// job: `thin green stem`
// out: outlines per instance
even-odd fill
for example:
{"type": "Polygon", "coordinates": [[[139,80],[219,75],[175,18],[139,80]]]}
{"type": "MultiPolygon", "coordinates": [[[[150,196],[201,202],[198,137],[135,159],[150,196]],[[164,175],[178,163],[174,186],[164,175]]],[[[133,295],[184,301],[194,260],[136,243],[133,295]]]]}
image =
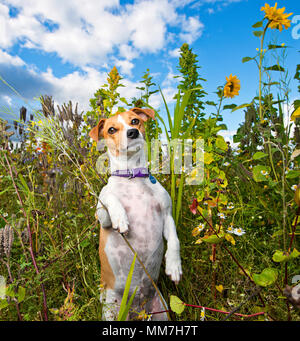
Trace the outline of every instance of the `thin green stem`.
{"type": "Polygon", "coordinates": [[[269,25],[270,21],[266,24],[261,39],[260,49],[259,68],[259,111],[260,121],[262,121],[263,117],[262,106],[261,102],[262,94],[262,63],[264,55],[263,52],[263,45],[266,31],[269,25]]]}

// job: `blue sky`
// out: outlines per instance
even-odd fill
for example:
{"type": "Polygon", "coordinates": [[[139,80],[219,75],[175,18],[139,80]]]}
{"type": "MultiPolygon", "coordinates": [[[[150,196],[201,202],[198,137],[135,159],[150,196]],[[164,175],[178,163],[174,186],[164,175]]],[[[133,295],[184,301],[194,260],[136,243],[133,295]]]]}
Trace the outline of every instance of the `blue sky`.
{"type": "MultiPolygon", "coordinates": [[[[239,104],[250,102],[257,91],[258,81],[258,72],[254,62],[242,63],[243,56],[254,56],[260,40],[252,35],[252,24],[262,19],[264,13],[259,10],[267,1],[255,0],[145,0],[134,1],[104,0],[89,0],[84,4],[79,0],[0,0],[0,75],[23,96],[18,96],[8,87],[0,82],[0,108],[5,108],[18,115],[18,111],[21,105],[25,105],[29,112],[39,106],[35,98],[42,94],[53,95],[56,103],[61,104],[70,100],[79,103],[79,109],[86,111],[89,107],[89,100],[93,94],[106,80],[107,73],[115,64],[123,78],[122,95],[128,99],[140,96],[136,87],[148,67],[155,83],[160,86],[171,105],[176,89],[178,80],[173,78],[178,72],[178,48],[187,41],[198,56],[201,77],[208,80],[202,84],[208,95],[206,100],[216,99],[213,93],[218,85],[224,85],[225,76],[236,75],[241,81],[240,95],[232,100],[226,100],[226,104],[234,103],[239,104]]],[[[285,66],[290,72],[290,78],[294,76],[296,64],[300,62],[299,54],[300,40],[300,18],[295,17],[290,29],[282,31],[270,30],[266,38],[267,43],[271,38],[288,46],[285,66]]],[[[231,113],[227,109],[224,113],[224,121],[228,127],[228,135],[232,134],[243,120],[244,116],[242,110],[231,113]]],[[[294,12],[290,18],[300,14],[300,2],[293,0],[278,1],[278,7],[286,7],[286,13],[294,12]]],[[[161,97],[157,94],[152,97],[152,105],[163,110],[161,97]]],[[[297,97],[297,83],[291,78],[291,101],[297,97]]],[[[1,110],[0,116],[13,119],[1,110]]],[[[272,7],[275,1],[268,2],[272,7]]]]}

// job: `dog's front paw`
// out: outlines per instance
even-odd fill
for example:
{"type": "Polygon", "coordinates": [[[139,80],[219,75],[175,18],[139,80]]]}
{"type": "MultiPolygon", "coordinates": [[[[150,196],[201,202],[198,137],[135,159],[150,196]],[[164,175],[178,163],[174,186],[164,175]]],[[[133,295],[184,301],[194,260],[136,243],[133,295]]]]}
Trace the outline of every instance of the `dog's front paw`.
{"type": "Polygon", "coordinates": [[[167,251],[165,256],[166,260],[166,269],[165,271],[167,275],[171,278],[171,280],[175,282],[175,284],[178,284],[181,278],[182,274],[181,262],[180,257],[177,253],[171,253],[168,251],[167,251]]]}
{"type": "Polygon", "coordinates": [[[117,229],[119,233],[124,234],[126,235],[128,232],[129,222],[128,224],[128,219],[125,213],[124,214],[120,214],[118,215],[113,219],[112,226],[116,231],[117,229]]]}

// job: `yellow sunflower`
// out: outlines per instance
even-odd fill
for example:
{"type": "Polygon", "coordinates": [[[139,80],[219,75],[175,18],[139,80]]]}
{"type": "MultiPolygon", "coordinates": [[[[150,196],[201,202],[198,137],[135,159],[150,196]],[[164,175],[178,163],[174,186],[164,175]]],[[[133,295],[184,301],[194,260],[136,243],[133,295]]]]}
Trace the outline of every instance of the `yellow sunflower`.
{"type": "Polygon", "coordinates": [[[284,13],[285,9],[285,7],[281,8],[282,9],[277,8],[277,3],[275,3],[274,7],[270,7],[266,2],[265,7],[261,7],[261,11],[265,11],[265,17],[270,20],[269,21],[269,27],[272,29],[279,29],[281,32],[283,28],[287,29],[291,26],[291,21],[287,18],[294,13],[286,14],[284,13]]]}
{"type": "Polygon", "coordinates": [[[300,106],[292,113],[291,117],[291,121],[296,121],[297,118],[300,118],[300,106]]]}
{"type": "Polygon", "coordinates": [[[232,76],[232,74],[228,77],[226,77],[227,82],[224,87],[224,96],[228,98],[233,98],[233,97],[238,95],[239,94],[240,86],[240,80],[236,77],[238,76],[232,76]]]}

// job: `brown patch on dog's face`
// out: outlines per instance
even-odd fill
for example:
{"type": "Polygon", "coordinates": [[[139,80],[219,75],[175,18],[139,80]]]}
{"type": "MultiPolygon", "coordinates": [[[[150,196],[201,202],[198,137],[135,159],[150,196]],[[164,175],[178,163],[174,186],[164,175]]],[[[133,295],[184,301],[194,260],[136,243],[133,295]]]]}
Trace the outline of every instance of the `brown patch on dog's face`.
{"type": "Polygon", "coordinates": [[[144,120],[137,114],[131,111],[127,111],[120,114],[120,115],[128,126],[138,129],[145,138],[145,133],[144,120]]]}
{"type": "Polygon", "coordinates": [[[122,141],[122,139],[127,139],[126,135],[126,131],[131,128],[138,129],[144,138],[145,136],[145,131],[144,122],[151,118],[155,119],[154,116],[154,111],[151,109],[134,108],[130,110],[113,116],[107,119],[101,119],[97,125],[90,131],[89,135],[93,140],[98,141],[100,137],[104,137],[105,140],[109,149],[114,156],[118,156],[120,147],[125,141],[122,141]],[[118,119],[120,115],[122,119],[118,119]]]}
{"type": "Polygon", "coordinates": [[[124,128],[124,126],[122,123],[118,122],[118,115],[116,115],[112,117],[108,119],[107,119],[103,127],[103,136],[109,149],[112,153],[113,155],[118,156],[119,154],[119,148],[121,141],[122,132],[124,128]]]}

